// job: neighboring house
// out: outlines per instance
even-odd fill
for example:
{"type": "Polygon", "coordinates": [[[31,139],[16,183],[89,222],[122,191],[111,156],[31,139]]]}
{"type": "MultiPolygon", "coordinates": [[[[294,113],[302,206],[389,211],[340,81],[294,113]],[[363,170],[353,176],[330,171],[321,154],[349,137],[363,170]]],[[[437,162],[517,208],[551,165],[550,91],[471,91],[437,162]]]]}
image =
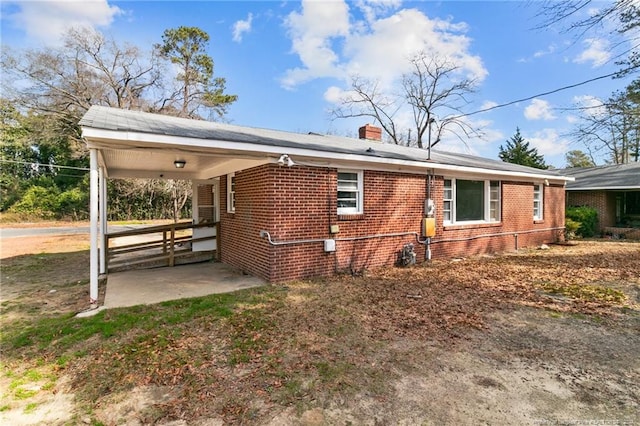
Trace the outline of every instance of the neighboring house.
{"type": "Polygon", "coordinates": [[[405,244],[413,244],[417,259],[458,257],[509,250],[552,242],[561,238],[564,227],[565,183],[571,179],[549,170],[540,170],[462,154],[432,152],[429,160],[425,150],[381,143],[381,129],[368,125],[360,129],[361,139],[275,131],[94,106],[82,118],[80,125],[92,159],[92,218],[97,223],[98,207],[98,185],[104,186],[103,178],[127,177],[188,179],[194,182],[194,212],[196,220],[202,221],[198,211],[204,211],[207,220],[220,221],[217,245],[221,260],[246,272],[274,282],[317,276],[326,276],[342,271],[358,272],[368,268],[395,264],[405,244]],[[424,224],[426,215],[433,219],[424,224]]]}
{"type": "Polygon", "coordinates": [[[602,233],[613,232],[608,228],[640,228],[640,162],[626,164],[581,168],[573,168],[562,170],[561,173],[575,178],[575,182],[568,182],[566,189],[567,193],[566,200],[567,206],[587,206],[595,208],[598,212],[598,231],[602,233]]]}

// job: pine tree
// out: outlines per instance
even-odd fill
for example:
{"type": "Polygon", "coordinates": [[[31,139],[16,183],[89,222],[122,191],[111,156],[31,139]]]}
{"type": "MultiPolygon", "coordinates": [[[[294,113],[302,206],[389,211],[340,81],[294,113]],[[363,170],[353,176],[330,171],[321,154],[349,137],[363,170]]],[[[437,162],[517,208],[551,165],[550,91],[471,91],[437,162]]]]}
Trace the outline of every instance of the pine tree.
{"type": "Polygon", "coordinates": [[[213,113],[220,117],[224,116],[229,106],[237,100],[237,95],[231,95],[224,93],[226,88],[226,79],[221,77],[214,77],[214,60],[206,53],[210,37],[206,32],[197,27],[186,27],[182,26],[176,29],[166,29],[162,37],[163,42],[156,46],[162,57],[170,61],[178,70],[177,80],[179,88],[168,101],[168,105],[175,101],[178,115],[183,117],[200,118],[199,111],[203,109],[213,113]]]}
{"type": "Polygon", "coordinates": [[[536,148],[529,148],[529,142],[526,142],[520,133],[520,129],[518,127],[515,134],[510,138],[512,139],[506,141],[506,147],[500,146],[499,151],[499,158],[505,162],[541,169],[548,169],[548,165],[546,165],[543,156],[538,153],[536,148]]]}
{"type": "Polygon", "coordinates": [[[591,158],[587,154],[582,151],[578,150],[571,150],[566,153],[565,156],[567,167],[572,168],[592,167],[596,165],[591,158]]]}

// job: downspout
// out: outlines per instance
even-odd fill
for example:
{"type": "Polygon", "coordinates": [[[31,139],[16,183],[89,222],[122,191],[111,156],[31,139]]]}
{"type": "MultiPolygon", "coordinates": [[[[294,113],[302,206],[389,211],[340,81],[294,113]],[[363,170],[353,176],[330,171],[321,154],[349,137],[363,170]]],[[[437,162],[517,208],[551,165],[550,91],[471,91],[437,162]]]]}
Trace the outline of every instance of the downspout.
{"type": "Polygon", "coordinates": [[[89,293],[91,308],[97,308],[98,298],[98,281],[99,269],[98,246],[98,224],[99,202],[99,180],[98,171],[97,150],[93,147],[90,151],[90,293],[89,293]]]}

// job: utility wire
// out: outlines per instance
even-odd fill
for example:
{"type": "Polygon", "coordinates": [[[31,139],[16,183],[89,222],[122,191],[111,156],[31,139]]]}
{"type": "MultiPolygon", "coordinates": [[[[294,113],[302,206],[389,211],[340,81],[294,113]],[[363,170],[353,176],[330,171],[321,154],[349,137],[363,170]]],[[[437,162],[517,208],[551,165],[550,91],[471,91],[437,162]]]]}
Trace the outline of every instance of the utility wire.
{"type": "Polygon", "coordinates": [[[460,118],[469,116],[516,104],[516,103],[523,102],[562,91],[573,88],[606,78],[612,77],[619,74],[621,71],[616,71],[611,73],[590,79],[577,83],[565,86],[552,90],[527,97],[525,98],[519,99],[505,103],[496,105],[486,108],[472,112],[459,115],[454,118],[460,118]]]}
{"type": "Polygon", "coordinates": [[[31,162],[11,160],[0,159],[0,162],[13,163],[18,164],[33,165],[47,167],[53,167],[63,169],[68,169],[85,171],[89,171],[91,169],[87,168],[75,167],[70,166],[66,166],[51,164],[47,164],[31,162]]]}

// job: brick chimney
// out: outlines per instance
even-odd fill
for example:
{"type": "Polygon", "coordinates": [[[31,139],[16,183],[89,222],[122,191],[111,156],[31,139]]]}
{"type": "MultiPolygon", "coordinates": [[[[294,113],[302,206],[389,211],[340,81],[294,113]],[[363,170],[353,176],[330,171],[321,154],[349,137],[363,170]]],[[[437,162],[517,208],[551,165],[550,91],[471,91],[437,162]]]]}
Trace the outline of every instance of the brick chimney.
{"type": "Polygon", "coordinates": [[[362,139],[377,142],[382,142],[382,128],[374,126],[367,124],[359,128],[359,139],[362,139]]]}

